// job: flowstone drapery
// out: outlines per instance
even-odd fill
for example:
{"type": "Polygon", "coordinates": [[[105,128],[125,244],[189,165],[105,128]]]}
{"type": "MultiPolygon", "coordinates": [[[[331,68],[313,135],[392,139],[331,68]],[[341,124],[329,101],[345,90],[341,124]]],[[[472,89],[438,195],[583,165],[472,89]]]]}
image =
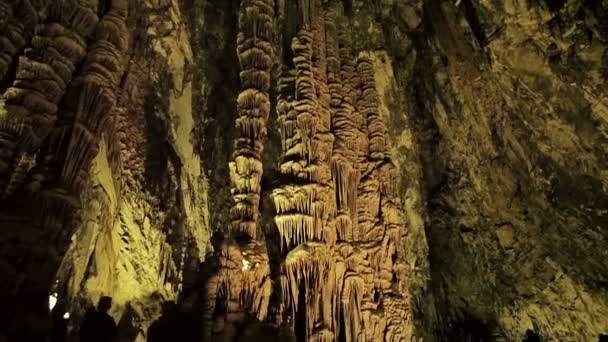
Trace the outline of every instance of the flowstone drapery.
{"type": "Polygon", "coordinates": [[[397,170],[391,159],[387,130],[380,114],[372,61],[362,53],[357,57],[351,43],[350,27],[340,1],[311,0],[278,4],[283,43],[280,59],[272,60],[272,2],[250,0],[241,4],[238,45],[243,90],[237,99],[238,111],[234,159],[230,166],[234,204],[231,238],[221,245],[219,254],[220,268],[208,284],[205,323],[215,317],[215,326],[207,326],[207,336],[222,335],[230,340],[236,324],[244,322],[244,312],[263,320],[269,311],[276,312],[276,323],[290,324],[301,341],[410,341],[414,334],[405,293],[406,285],[399,245],[406,228],[399,195],[397,170]],[[267,247],[258,239],[260,188],[263,165],[262,154],[269,109],[270,68],[274,61],[280,68],[276,83],[276,113],[282,148],[278,167],[279,185],[268,190],[274,207],[273,222],[280,238],[281,259],[275,273],[271,276],[267,247]],[[276,303],[269,304],[271,278],[278,283],[274,288],[276,303]],[[217,304],[222,302],[227,312],[218,314],[217,304]]]}

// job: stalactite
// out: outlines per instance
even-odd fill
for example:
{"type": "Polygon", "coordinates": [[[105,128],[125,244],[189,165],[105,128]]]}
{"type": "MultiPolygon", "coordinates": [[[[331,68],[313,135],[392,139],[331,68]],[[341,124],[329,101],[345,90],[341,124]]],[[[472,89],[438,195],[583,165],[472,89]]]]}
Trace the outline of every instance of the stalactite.
{"type": "MultiPolygon", "coordinates": [[[[3,25],[0,25],[0,82],[5,77],[18,52],[21,51],[29,39],[33,31],[31,30],[36,24],[38,19],[37,14],[35,9],[28,0],[15,3],[14,2],[8,3],[3,0],[0,12],[4,12],[5,16],[0,15],[4,20],[3,25]]],[[[1,195],[5,198],[18,186],[26,171],[22,161],[31,159],[31,155],[26,155],[16,158],[17,164],[13,165],[14,159],[14,152],[17,148],[17,142],[15,137],[21,135],[24,128],[23,122],[20,117],[12,118],[6,114],[0,117],[0,157],[2,160],[0,163],[0,189],[5,192],[1,195]],[[17,172],[11,173],[13,167],[18,168],[17,172]]]]}
{"type": "Polygon", "coordinates": [[[35,164],[36,156],[28,153],[20,155],[16,165],[15,170],[12,175],[6,186],[5,193],[4,191],[3,199],[7,199],[15,190],[19,186],[21,185],[27,174],[30,170],[35,164]]]}
{"type": "MultiPolygon", "coordinates": [[[[117,100],[113,91],[119,84],[123,71],[123,58],[127,48],[128,35],[126,26],[127,4],[125,0],[114,0],[110,9],[97,26],[90,49],[82,68],[82,73],[71,83],[67,93],[65,110],[59,113],[59,118],[64,125],[55,128],[49,138],[49,154],[52,166],[52,179],[42,197],[48,209],[61,206],[72,209],[88,178],[89,168],[98,151],[101,135],[106,129],[117,100]]],[[[46,220],[53,219],[58,213],[43,210],[42,215],[46,220]]]]}
{"type": "MultiPolygon", "coordinates": [[[[269,192],[275,210],[274,220],[285,256],[277,276],[280,283],[279,321],[289,318],[305,331],[307,341],[336,341],[395,340],[406,335],[395,325],[402,312],[381,310],[384,300],[398,302],[404,295],[393,292],[403,275],[397,248],[406,226],[400,201],[397,167],[391,162],[388,132],[380,114],[373,62],[365,53],[357,56],[353,50],[352,33],[340,1],[307,0],[279,8],[289,12],[279,14],[287,31],[276,88],[276,110],[282,150],[278,167],[283,183],[269,192]],[[297,16],[301,18],[294,23],[284,19],[297,16]]],[[[246,244],[255,242],[259,217],[263,146],[267,131],[266,125],[271,105],[268,95],[270,84],[270,68],[273,63],[271,36],[273,9],[271,2],[248,0],[241,4],[237,50],[241,71],[240,75],[243,88],[237,100],[235,151],[230,165],[231,191],[235,203],[232,209],[232,234],[241,236],[246,244]]],[[[230,330],[228,325],[238,321],[244,311],[262,318],[267,315],[271,284],[267,257],[263,250],[250,254],[241,246],[220,251],[220,268],[213,286],[228,308],[223,330],[230,330]],[[251,260],[263,256],[255,270],[251,260]]]]}
{"type": "Polygon", "coordinates": [[[239,31],[237,41],[237,50],[241,70],[240,75],[242,90],[237,99],[237,105],[238,117],[236,121],[237,136],[235,141],[233,159],[230,165],[230,175],[235,205],[232,210],[233,218],[231,232],[236,235],[243,235],[254,239],[257,234],[257,224],[259,216],[259,206],[260,184],[262,176],[262,161],[263,145],[266,135],[266,123],[268,119],[270,110],[270,102],[268,93],[270,86],[270,70],[272,63],[272,27],[274,12],[274,0],[247,0],[242,2],[239,14],[239,31]]]}
{"type": "Polygon", "coordinates": [[[25,46],[29,40],[38,21],[38,16],[34,7],[29,0],[13,1],[4,0],[0,2],[0,33],[0,81],[4,78],[17,55],[25,46]]]}
{"type": "Polygon", "coordinates": [[[344,282],[344,289],[342,295],[342,302],[345,327],[345,341],[350,342],[361,341],[360,335],[361,333],[361,321],[360,312],[363,290],[364,285],[363,280],[355,274],[346,274],[344,282]]]}
{"type": "Polygon", "coordinates": [[[3,30],[8,23],[10,19],[13,15],[13,9],[11,3],[7,2],[7,0],[0,0],[0,30],[3,30]]]}
{"type": "Polygon", "coordinates": [[[358,107],[361,108],[361,112],[366,119],[369,142],[369,155],[372,160],[382,160],[385,156],[387,145],[386,136],[387,138],[387,130],[383,120],[381,119],[379,111],[379,102],[375,84],[372,62],[367,58],[361,56],[357,65],[358,74],[360,75],[362,87],[362,95],[359,101],[358,107]]]}
{"type": "MultiPolygon", "coordinates": [[[[273,191],[272,195],[277,213],[275,220],[280,235],[288,248],[309,241],[325,239],[331,241],[335,239],[327,227],[333,210],[328,200],[333,194],[330,187],[331,172],[329,165],[333,136],[330,132],[329,100],[325,106],[318,101],[321,94],[325,99],[328,94],[322,94],[323,79],[319,80],[315,78],[315,74],[320,75],[318,62],[313,63],[314,49],[312,45],[315,33],[302,28],[292,40],[293,62],[294,68],[292,72],[285,66],[278,85],[279,91],[277,106],[283,151],[280,169],[281,173],[306,181],[305,185],[286,185],[273,191]],[[321,88],[321,93],[316,91],[321,88]]],[[[322,56],[315,59],[320,62],[322,68],[324,57],[322,56]]],[[[316,36],[325,32],[317,27],[316,36]]],[[[315,1],[314,6],[320,6],[320,2],[315,1]]]]}
{"type": "MultiPolygon", "coordinates": [[[[71,1],[53,4],[50,8],[49,23],[39,25],[32,40],[32,48],[27,50],[24,57],[20,58],[15,80],[12,87],[7,90],[3,96],[6,105],[7,117],[2,119],[5,123],[0,127],[6,135],[10,136],[18,143],[12,146],[2,145],[3,155],[9,156],[9,160],[18,160],[22,154],[33,154],[50,133],[57,117],[57,105],[63,96],[75,70],[77,64],[86,56],[86,39],[97,24],[97,15],[93,9],[71,1]]],[[[11,187],[3,190],[5,197],[23,180],[25,173],[18,163],[0,171],[0,176],[3,180],[10,179],[11,187]]]]}
{"type": "Polygon", "coordinates": [[[330,189],[316,184],[300,185],[287,185],[274,190],[272,194],[276,212],[275,221],[283,242],[289,247],[308,241],[317,240],[322,240],[324,236],[324,228],[332,213],[332,209],[327,206],[327,198],[331,197],[330,189]]]}
{"type": "MultiPolygon", "coordinates": [[[[305,291],[304,295],[307,319],[316,317],[318,308],[316,304],[318,303],[318,298],[321,294],[330,268],[330,263],[328,257],[329,253],[329,249],[327,245],[323,243],[307,242],[300,245],[289,252],[285,259],[284,266],[286,276],[282,278],[283,298],[285,307],[291,307],[294,315],[299,304],[300,296],[300,291],[305,291]]],[[[306,325],[307,337],[312,334],[314,326],[309,320],[306,325]]]]}
{"type": "Polygon", "coordinates": [[[362,123],[361,116],[354,106],[355,97],[353,80],[355,76],[355,59],[351,50],[350,34],[344,19],[337,15],[343,11],[335,4],[327,20],[330,25],[328,37],[328,59],[332,62],[328,63],[328,70],[330,85],[333,131],[336,138],[334,145],[334,153],[332,159],[333,174],[338,202],[338,235],[340,239],[352,241],[355,237],[358,230],[357,201],[357,188],[360,176],[359,166],[363,161],[360,157],[367,139],[362,139],[361,127],[362,123]]]}
{"type": "Polygon", "coordinates": [[[309,27],[311,23],[311,19],[314,14],[312,7],[312,2],[315,0],[298,0],[301,13],[301,22],[303,26],[303,27],[307,28],[309,27]]]}

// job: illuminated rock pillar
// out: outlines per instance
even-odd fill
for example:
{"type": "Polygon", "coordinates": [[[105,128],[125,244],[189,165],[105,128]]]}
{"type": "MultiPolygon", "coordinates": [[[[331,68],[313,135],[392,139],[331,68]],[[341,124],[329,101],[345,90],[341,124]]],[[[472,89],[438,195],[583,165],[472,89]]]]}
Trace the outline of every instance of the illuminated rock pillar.
{"type": "MultiPolygon", "coordinates": [[[[34,22],[24,24],[36,28],[36,33],[31,42],[31,48],[20,58],[14,83],[2,96],[7,112],[6,116],[0,118],[0,155],[2,159],[0,166],[0,189],[4,198],[10,196],[16,188],[22,184],[26,174],[34,163],[34,155],[52,129],[57,118],[58,104],[63,97],[78,65],[86,55],[87,39],[97,24],[96,6],[75,1],[52,2],[49,8],[49,17],[46,24],[35,25],[35,12],[30,16],[34,22]]],[[[34,10],[26,6],[27,0],[20,5],[22,9],[34,10]]],[[[17,28],[21,24],[17,24],[9,28],[17,28]]],[[[8,44],[5,37],[4,43],[8,44]]]]}
{"type": "MultiPolygon", "coordinates": [[[[364,54],[358,55],[353,51],[351,25],[340,1],[302,0],[281,3],[284,40],[277,83],[276,114],[282,149],[278,166],[280,184],[271,190],[270,196],[274,207],[274,221],[280,240],[282,261],[273,279],[280,282],[277,305],[278,323],[288,322],[300,339],[313,342],[346,341],[404,341],[409,339],[408,323],[402,321],[409,310],[402,294],[400,257],[397,252],[401,236],[406,228],[399,199],[397,170],[390,159],[387,130],[380,114],[372,61],[364,54]]],[[[219,253],[220,267],[209,283],[205,321],[209,336],[223,336],[228,342],[234,338],[236,326],[248,315],[265,316],[271,290],[268,260],[264,243],[258,241],[260,190],[263,145],[270,106],[268,91],[271,83],[269,69],[272,61],[269,11],[258,2],[246,1],[242,4],[239,20],[238,49],[243,89],[238,99],[237,135],[235,144],[234,161],[230,163],[232,190],[235,202],[232,212],[231,238],[221,245],[219,253]],[[220,317],[212,317],[220,304],[225,311],[220,317]],[[256,259],[257,271],[250,273],[251,261],[256,259]],[[250,302],[242,298],[265,298],[250,302]]]]}
{"type": "Polygon", "coordinates": [[[350,22],[344,14],[341,1],[324,2],[312,0],[298,2],[300,14],[299,30],[292,40],[292,60],[283,60],[281,76],[278,82],[277,112],[283,147],[279,169],[285,180],[292,180],[275,189],[272,194],[276,211],[275,221],[286,253],[281,275],[283,317],[289,318],[296,332],[308,341],[334,341],[342,338],[346,341],[399,341],[408,339],[407,326],[399,317],[408,310],[395,282],[402,278],[396,254],[399,238],[406,228],[399,199],[397,170],[390,160],[387,131],[379,112],[379,103],[371,60],[364,55],[357,56],[352,48],[350,22]],[[381,307],[390,304],[391,312],[383,312],[381,307]]]}
{"type": "Polygon", "coordinates": [[[262,158],[264,143],[267,133],[267,124],[271,106],[269,96],[271,80],[270,70],[273,62],[272,43],[273,31],[274,0],[243,0],[240,5],[237,42],[237,52],[241,71],[240,76],[242,90],[237,99],[236,135],[234,144],[233,161],[229,163],[232,196],[234,200],[234,205],[231,210],[231,225],[229,229],[229,237],[218,248],[219,263],[217,272],[208,281],[206,289],[206,303],[203,317],[205,338],[220,338],[225,341],[232,341],[237,332],[237,327],[249,316],[262,320],[266,319],[272,287],[269,262],[265,241],[258,239],[259,209],[263,165],[262,158]],[[218,311],[217,304],[223,307],[218,311]],[[214,316],[216,310],[221,313],[214,316]]]}
{"type": "Polygon", "coordinates": [[[231,191],[235,202],[232,212],[232,225],[230,231],[232,236],[242,236],[252,239],[257,237],[257,225],[259,218],[260,189],[263,167],[262,160],[263,146],[267,133],[267,122],[270,111],[270,105],[269,92],[271,79],[270,70],[272,63],[272,26],[274,13],[273,0],[250,0],[242,2],[239,17],[239,31],[237,39],[237,51],[241,70],[240,75],[242,89],[237,100],[236,136],[234,145],[233,160],[230,164],[230,176],[232,187],[231,191]]]}

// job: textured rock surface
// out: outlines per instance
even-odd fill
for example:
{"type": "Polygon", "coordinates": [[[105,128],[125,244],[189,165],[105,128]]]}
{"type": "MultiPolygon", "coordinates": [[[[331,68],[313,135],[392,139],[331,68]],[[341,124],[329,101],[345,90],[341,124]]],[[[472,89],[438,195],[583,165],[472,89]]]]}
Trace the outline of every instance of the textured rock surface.
{"type": "Polygon", "coordinates": [[[102,295],[112,294],[115,304],[113,314],[123,325],[137,328],[126,333],[143,340],[147,326],[158,313],[159,305],[163,300],[174,300],[183,289],[184,271],[192,260],[203,261],[207,250],[209,238],[208,214],[206,209],[207,183],[190,137],[194,125],[193,86],[189,71],[193,58],[181,8],[178,2],[167,2],[162,5],[147,3],[138,8],[138,17],[130,20],[143,20],[146,26],[139,36],[132,38],[133,55],[126,61],[127,69],[122,86],[124,94],[122,108],[116,112],[114,126],[106,138],[104,153],[99,153],[92,170],[93,176],[90,187],[97,190],[91,193],[94,205],[83,207],[83,223],[79,231],[86,236],[81,240],[77,234],[59,275],[71,276],[66,294],[81,305],[88,301],[93,303],[102,295]]]}
{"type": "Polygon", "coordinates": [[[178,299],[182,309],[195,316],[204,335],[242,341],[270,338],[304,341],[399,341],[522,340],[527,328],[552,341],[593,341],[608,330],[608,195],[608,3],[600,0],[458,0],[343,0],[205,0],[67,1],[0,0],[0,306],[1,332],[18,342],[15,331],[44,334],[47,294],[56,292],[72,313],[74,329],[84,310],[102,295],[114,296],[113,314],[126,341],[142,341],[163,300],[178,299]]]}
{"type": "Polygon", "coordinates": [[[431,248],[432,282],[443,317],[484,321],[489,330],[500,329],[507,340],[520,340],[527,328],[548,339],[568,341],[591,341],[608,328],[606,312],[606,252],[604,248],[608,223],[605,209],[608,198],[606,183],[607,114],[605,65],[601,56],[606,54],[606,3],[573,1],[561,2],[521,2],[462,1],[459,7],[429,3],[425,9],[436,39],[433,43],[421,40],[414,41],[414,51],[433,52],[428,58],[418,55],[412,80],[415,92],[414,120],[419,126],[420,154],[426,170],[427,236],[431,248]]]}
{"type": "MultiPolygon", "coordinates": [[[[25,283],[32,286],[16,286],[26,295],[37,294],[43,311],[48,293],[58,291],[60,300],[67,302],[76,327],[81,314],[102,295],[112,295],[114,300],[113,314],[126,337],[143,340],[146,327],[156,317],[162,300],[175,299],[185,286],[183,273],[186,268],[203,261],[209,245],[209,230],[207,208],[207,183],[190,136],[194,126],[193,87],[190,71],[193,60],[189,36],[179,2],[135,2],[115,0],[98,5],[94,2],[84,2],[100,15],[101,21],[92,24],[90,43],[81,66],[68,87],[65,97],[55,94],[58,118],[26,177],[7,177],[5,194],[8,199],[3,205],[3,213],[10,212],[10,203],[29,203],[32,211],[41,210],[41,219],[21,224],[22,234],[53,229],[57,231],[56,249],[44,250],[53,240],[22,241],[22,249],[13,252],[3,244],[3,253],[27,256],[34,249],[40,249],[40,258],[51,256],[46,274],[33,279],[25,271],[25,283]],[[22,185],[13,179],[23,179],[22,185]]],[[[15,87],[5,90],[3,101],[8,118],[16,111],[12,95],[22,88],[17,67],[15,87]]],[[[30,140],[24,138],[19,151],[32,154],[30,140]]],[[[2,243],[12,240],[7,231],[3,230],[2,243]]],[[[45,86],[43,81],[26,83],[35,86],[45,86]]],[[[17,274],[9,268],[6,273],[10,278],[17,274]]],[[[50,15],[46,20],[59,30],[50,15]]],[[[31,64],[27,59],[22,59],[24,68],[31,64]]],[[[3,229],[9,220],[3,215],[3,229]]],[[[3,162],[10,161],[8,152],[3,162]]],[[[25,310],[41,310],[25,306],[25,310]]]]}

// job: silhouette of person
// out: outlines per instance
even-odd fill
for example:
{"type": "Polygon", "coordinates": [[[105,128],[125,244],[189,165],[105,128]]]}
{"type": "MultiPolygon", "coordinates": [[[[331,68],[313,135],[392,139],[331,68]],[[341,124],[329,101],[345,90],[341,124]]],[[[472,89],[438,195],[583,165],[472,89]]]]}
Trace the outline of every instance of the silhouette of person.
{"type": "Polygon", "coordinates": [[[162,312],[161,317],[151,324],[147,333],[147,342],[166,342],[175,340],[180,335],[178,311],[176,303],[173,301],[165,301],[162,305],[162,312]]]}
{"type": "Polygon", "coordinates": [[[541,342],[539,335],[538,335],[531,330],[529,328],[526,332],[526,336],[524,340],[524,342],[541,342]]]}
{"type": "Polygon", "coordinates": [[[98,302],[97,310],[94,308],[90,308],[86,313],[80,328],[80,342],[107,342],[115,340],[117,336],[117,326],[113,318],[108,313],[112,305],[112,297],[104,296],[98,302]]]}

